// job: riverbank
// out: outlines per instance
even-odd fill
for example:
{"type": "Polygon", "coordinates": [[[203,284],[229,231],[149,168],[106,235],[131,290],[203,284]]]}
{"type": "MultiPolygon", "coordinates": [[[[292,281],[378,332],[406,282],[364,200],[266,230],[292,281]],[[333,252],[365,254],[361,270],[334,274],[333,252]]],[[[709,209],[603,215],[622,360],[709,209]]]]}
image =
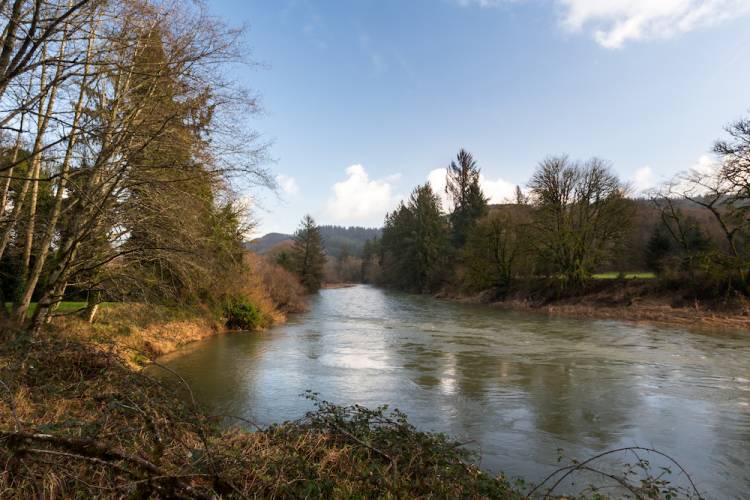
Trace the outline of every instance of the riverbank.
{"type": "Polygon", "coordinates": [[[664,291],[653,280],[633,279],[619,280],[595,280],[585,292],[572,296],[554,297],[549,288],[543,289],[539,286],[529,289],[518,290],[499,300],[486,293],[471,295],[445,293],[437,294],[440,298],[526,312],[560,316],[650,323],[668,326],[696,328],[750,331],[750,302],[744,299],[736,298],[730,302],[718,300],[709,301],[685,298],[686,294],[676,291],[664,291]]]}
{"type": "MultiPolygon", "coordinates": [[[[136,367],[147,360],[132,355],[139,347],[158,354],[215,333],[215,328],[192,317],[175,317],[171,313],[145,324],[129,324],[130,333],[118,329],[124,316],[133,321],[153,309],[119,311],[115,308],[93,325],[71,321],[55,323],[33,339],[19,331],[4,328],[0,345],[0,376],[2,395],[0,412],[0,490],[3,496],[47,498],[95,497],[184,498],[414,497],[521,498],[502,477],[492,477],[470,464],[471,455],[446,437],[416,431],[401,414],[355,407],[343,408],[309,396],[317,408],[301,420],[252,431],[225,428],[229,415],[210,415],[195,402],[190,388],[179,375],[155,363],[150,366],[165,370],[165,380],[149,377],[136,367]]],[[[255,425],[245,419],[236,419],[244,427],[255,425]]]]}

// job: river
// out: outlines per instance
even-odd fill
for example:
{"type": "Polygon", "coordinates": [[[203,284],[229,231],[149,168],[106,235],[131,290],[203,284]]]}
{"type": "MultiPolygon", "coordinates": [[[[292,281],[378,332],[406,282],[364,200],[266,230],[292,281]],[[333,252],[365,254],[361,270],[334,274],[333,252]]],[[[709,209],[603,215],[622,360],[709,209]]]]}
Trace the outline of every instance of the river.
{"type": "Polygon", "coordinates": [[[216,414],[242,415],[263,424],[298,418],[311,408],[310,402],[298,396],[309,388],[331,402],[372,406],[385,404],[402,409],[420,429],[446,432],[481,452],[481,468],[537,481],[558,466],[558,448],[569,458],[585,458],[603,450],[635,445],[657,448],[678,459],[710,498],[746,498],[750,488],[750,332],[710,333],[615,322],[550,317],[449,302],[359,286],[350,288],[325,290],[312,300],[310,311],[292,318],[289,323],[261,334],[224,334],[190,346],[162,360],[189,382],[197,398],[216,414]]]}

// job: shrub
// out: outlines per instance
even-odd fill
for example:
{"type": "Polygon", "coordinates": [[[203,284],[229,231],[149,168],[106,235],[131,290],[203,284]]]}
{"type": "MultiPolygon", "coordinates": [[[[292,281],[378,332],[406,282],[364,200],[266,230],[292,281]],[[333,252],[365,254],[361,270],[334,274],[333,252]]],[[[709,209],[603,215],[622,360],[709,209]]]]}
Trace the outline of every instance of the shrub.
{"type": "Polygon", "coordinates": [[[234,301],[225,305],[226,326],[231,329],[240,330],[256,330],[268,326],[260,309],[255,305],[249,302],[241,301],[234,301]]]}

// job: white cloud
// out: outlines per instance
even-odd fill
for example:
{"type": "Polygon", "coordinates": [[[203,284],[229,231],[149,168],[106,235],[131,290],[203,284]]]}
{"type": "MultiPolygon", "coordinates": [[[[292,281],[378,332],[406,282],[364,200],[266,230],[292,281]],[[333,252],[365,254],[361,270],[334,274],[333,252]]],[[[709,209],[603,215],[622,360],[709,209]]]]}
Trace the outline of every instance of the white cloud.
{"type": "Polygon", "coordinates": [[[276,181],[279,186],[285,194],[292,196],[299,194],[299,187],[294,177],[288,176],[284,174],[278,174],[276,177],[276,181]]]}
{"type": "Polygon", "coordinates": [[[721,165],[713,155],[705,154],[700,157],[692,167],[691,170],[704,175],[709,175],[717,172],[721,165]]]}
{"type": "Polygon", "coordinates": [[[673,193],[687,193],[694,196],[707,193],[707,188],[694,182],[694,176],[702,177],[708,180],[716,174],[722,165],[712,156],[708,154],[704,154],[698,159],[688,172],[680,175],[672,182],[671,189],[673,193]]]}
{"type": "Polygon", "coordinates": [[[620,48],[627,42],[633,40],[669,38],[692,30],[714,25],[750,13],[750,0],[557,0],[564,8],[563,25],[574,31],[580,31],[589,25],[594,31],[594,37],[599,44],[607,48],[620,48]]]}
{"type": "MultiPolygon", "coordinates": [[[[562,9],[562,23],[565,28],[575,32],[591,29],[595,40],[603,47],[612,49],[620,48],[629,41],[670,38],[693,30],[716,25],[721,23],[750,13],[750,0],[555,0],[562,9]]],[[[458,5],[467,6],[494,7],[514,0],[454,0],[458,5]]]]}
{"type": "Polygon", "coordinates": [[[640,168],[634,173],[632,181],[634,189],[636,190],[636,194],[640,194],[655,186],[654,185],[654,177],[652,169],[650,166],[645,166],[640,168]]]}
{"type": "Polygon", "coordinates": [[[346,168],[346,180],[335,183],[332,187],[333,197],[329,199],[326,208],[326,213],[338,222],[355,223],[381,224],[386,212],[390,210],[396,205],[399,198],[393,195],[393,182],[398,179],[399,175],[391,176],[377,180],[371,180],[362,165],[357,164],[346,168]]]}
{"type": "MultiPolygon", "coordinates": [[[[488,198],[490,204],[505,203],[515,199],[515,185],[501,178],[494,180],[486,178],[484,175],[480,174],[480,185],[484,193],[488,198]]],[[[431,171],[428,175],[428,181],[441,200],[442,204],[444,210],[449,211],[452,207],[447,194],[445,191],[446,185],[446,169],[440,168],[431,171]]]]}
{"type": "Polygon", "coordinates": [[[515,199],[515,185],[501,178],[494,180],[488,179],[480,175],[480,184],[484,193],[489,199],[489,203],[506,203],[515,199]]]}

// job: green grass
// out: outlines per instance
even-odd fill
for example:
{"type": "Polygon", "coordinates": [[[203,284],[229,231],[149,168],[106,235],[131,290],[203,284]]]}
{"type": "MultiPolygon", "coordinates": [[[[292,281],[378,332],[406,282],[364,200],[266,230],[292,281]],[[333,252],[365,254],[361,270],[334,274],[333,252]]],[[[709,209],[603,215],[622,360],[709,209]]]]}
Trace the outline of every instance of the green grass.
{"type": "MultiPolygon", "coordinates": [[[[632,272],[630,273],[624,273],[625,279],[652,279],[657,278],[655,274],[651,272],[632,272]]],[[[595,279],[608,280],[614,279],[618,279],[621,275],[617,272],[610,272],[606,273],[602,273],[594,274],[593,277],[595,279]]]]}
{"type": "MultiPolygon", "coordinates": [[[[74,313],[81,310],[85,308],[87,304],[86,302],[70,301],[64,301],[60,303],[60,304],[56,312],[59,313],[74,313]]],[[[37,302],[31,302],[28,313],[30,315],[34,313],[37,306],[37,302]]],[[[12,306],[12,303],[6,301],[5,306],[7,310],[10,310],[12,306]]],[[[100,305],[100,307],[105,307],[110,303],[105,302],[100,305]]]]}

